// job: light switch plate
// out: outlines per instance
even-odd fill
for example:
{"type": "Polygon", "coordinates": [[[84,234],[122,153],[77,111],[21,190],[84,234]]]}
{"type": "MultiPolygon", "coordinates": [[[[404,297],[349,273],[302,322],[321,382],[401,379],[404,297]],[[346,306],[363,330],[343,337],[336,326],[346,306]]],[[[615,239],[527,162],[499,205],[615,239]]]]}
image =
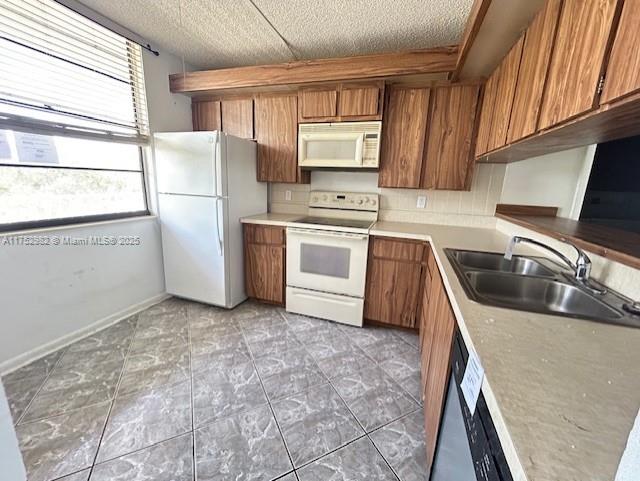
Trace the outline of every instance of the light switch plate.
{"type": "Polygon", "coordinates": [[[426,208],[427,197],[425,196],[418,196],[417,199],[416,203],[416,207],[422,209],[426,208]]]}
{"type": "Polygon", "coordinates": [[[292,191],[290,190],[286,190],[285,193],[285,200],[287,201],[291,201],[292,199],[292,191]]]}

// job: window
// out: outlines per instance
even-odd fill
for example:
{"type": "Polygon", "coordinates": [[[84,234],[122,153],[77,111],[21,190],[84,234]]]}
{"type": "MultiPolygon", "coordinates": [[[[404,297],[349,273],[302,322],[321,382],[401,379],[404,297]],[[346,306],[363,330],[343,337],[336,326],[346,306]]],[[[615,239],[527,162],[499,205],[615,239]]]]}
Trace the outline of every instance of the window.
{"type": "Polygon", "coordinates": [[[148,129],[141,49],[139,45],[81,16],[52,0],[3,0],[0,4],[0,165],[0,229],[4,231],[46,225],[55,225],[145,214],[147,210],[141,147],[148,143],[148,129]]]}

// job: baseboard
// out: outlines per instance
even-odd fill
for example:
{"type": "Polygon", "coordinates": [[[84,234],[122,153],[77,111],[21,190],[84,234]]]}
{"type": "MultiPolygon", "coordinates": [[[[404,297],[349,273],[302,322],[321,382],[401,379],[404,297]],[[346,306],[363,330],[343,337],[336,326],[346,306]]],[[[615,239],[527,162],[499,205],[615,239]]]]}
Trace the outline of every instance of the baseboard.
{"type": "Polygon", "coordinates": [[[168,293],[162,293],[140,302],[99,320],[85,327],[13,358],[0,363],[0,375],[3,376],[17,369],[26,365],[35,360],[54,352],[88,335],[92,334],[118,322],[130,316],[148,308],[170,297],[168,293]]]}

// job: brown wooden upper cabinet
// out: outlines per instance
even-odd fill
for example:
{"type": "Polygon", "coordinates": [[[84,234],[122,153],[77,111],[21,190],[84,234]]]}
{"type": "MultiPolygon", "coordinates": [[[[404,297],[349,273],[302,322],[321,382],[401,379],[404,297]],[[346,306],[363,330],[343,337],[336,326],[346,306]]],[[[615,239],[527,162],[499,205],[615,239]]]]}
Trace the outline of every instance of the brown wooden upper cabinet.
{"type": "Polygon", "coordinates": [[[424,164],[423,187],[429,189],[462,190],[469,187],[473,169],[474,155],[473,145],[476,123],[480,90],[480,85],[462,85],[447,87],[439,87],[432,90],[431,99],[431,121],[427,131],[426,151],[424,157],[424,164]]]}
{"type": "Polygon", "coordinates": [[[379,237],[372,237],[367,272],[364,312],[365,319],[386,324],[410,328],[417,328],[417,319],[420,303],[426,259],[429,251],[425,243],[401,239],[395,239],[379,237]]]}
{"type": "Polygon", "coordinates": [[[253,108],[253,98],[245,98],[243,99],[222,99],[221,104],[222,130],[226,133],[242,138],[253,139],[254,135],[253,108]]]}
{"type": "Polygon", "coordinates": [[[472,172],[475,135],[480,88],[478,84],[456,84],[437,88],[397,86],[389,86],[386,100],[381,150],[381,163],[379,175],[379,187],[422,188],[460,190],[468,188],[472,172]]]}
{"type": "Polygon", "coordinates": [[[547,0],[544,7],[536,16],[526,31],[520,66],[507,137],[507,143],[511,143],[534,133],[537,127],[544,87],[552,51],[555,34],[561,8],[562,0],[547,0]]]}
{"type": "Polygon", "coordinates": [[[220,130],[222,125],[221,116],[221,105],[220,101],[192,101],[192,122],[194,131],[209,131],[220,130]]]}
{"type": "Polygon", "coordinates": [[[597,105],[604,62],[609,47],[617,11],[622,2],[618,0],[564,0],[559,22],[540,115],[539,129],[545,129],[588,111],[597,105]]]}
{"type": "Polygon", "coordinates": [[[388,87],[383,127],[380,157],[379,187],[395,187],[420,188],[425,135],[427,129],[430,89],[426,88],[394,87],[388,87]]]}
{"type": "Polygon", "coordinates": [[[493,118],[494,109],[496,101],[497,88],[500,75],[500,65],[499,64],[488,79],[485,85],[482,105],[479,120],[479,124],[475,150],[476,156],[484,155],[488,150],[488,144],[493,118]]]}
{"type": "Polygon", "coordinates": [[[600,103],[607,103],[640,90],[640,2],[636,0],[628,0],[624,3],[606,74],[604,86],[600,103]]]}
{"type": "Polygon", "coordinates": [[[499,71],[499,77],[497,82],[491,127],[487,143],[487,150],[491,151],[503,146],[506,144],[507,133],[514,99],[524,40],[524,36],[521,36],[517,43],[513,46],[502,62],[499,71]]]}
{"type": "Polygon", "coordinates": [[[381,120],[384,88],[384,82],[367,82],[365,83],[346,83],[312,87],[306,87],[299,90],[298,118],[300,122],[321,122],[344,121],[375,120],[381,120]]]}
{"type": "Polygon", "coordinates": [[[297,183],[309,183],[309,173],[300,171],[297,164],[297,94],[266,94],[255,97],[255,137],[258,144],[258,160],[257,173],[259,181],[297,183]]]}
{"type": "Polygon", "coordinates": [[[284,305],[285,297],[285,247],[286,242],[285,229],[281,227],[248,224],[244,224],[245,289],[248,297],[271,303],[284,305]]]}

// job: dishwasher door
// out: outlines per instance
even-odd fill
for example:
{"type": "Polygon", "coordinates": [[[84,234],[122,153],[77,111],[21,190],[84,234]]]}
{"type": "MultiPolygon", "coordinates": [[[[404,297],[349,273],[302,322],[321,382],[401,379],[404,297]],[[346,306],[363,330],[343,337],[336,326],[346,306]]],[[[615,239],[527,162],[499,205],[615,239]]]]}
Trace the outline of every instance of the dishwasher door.
{"type": "Polygon", "coordinates": [[[476,480],[476,475],[465,426],[465,421],[462,414],[460,401],[453,374],[451,374],[440,431],[433,469],[430,481],[471,481],[476,480]]]}

